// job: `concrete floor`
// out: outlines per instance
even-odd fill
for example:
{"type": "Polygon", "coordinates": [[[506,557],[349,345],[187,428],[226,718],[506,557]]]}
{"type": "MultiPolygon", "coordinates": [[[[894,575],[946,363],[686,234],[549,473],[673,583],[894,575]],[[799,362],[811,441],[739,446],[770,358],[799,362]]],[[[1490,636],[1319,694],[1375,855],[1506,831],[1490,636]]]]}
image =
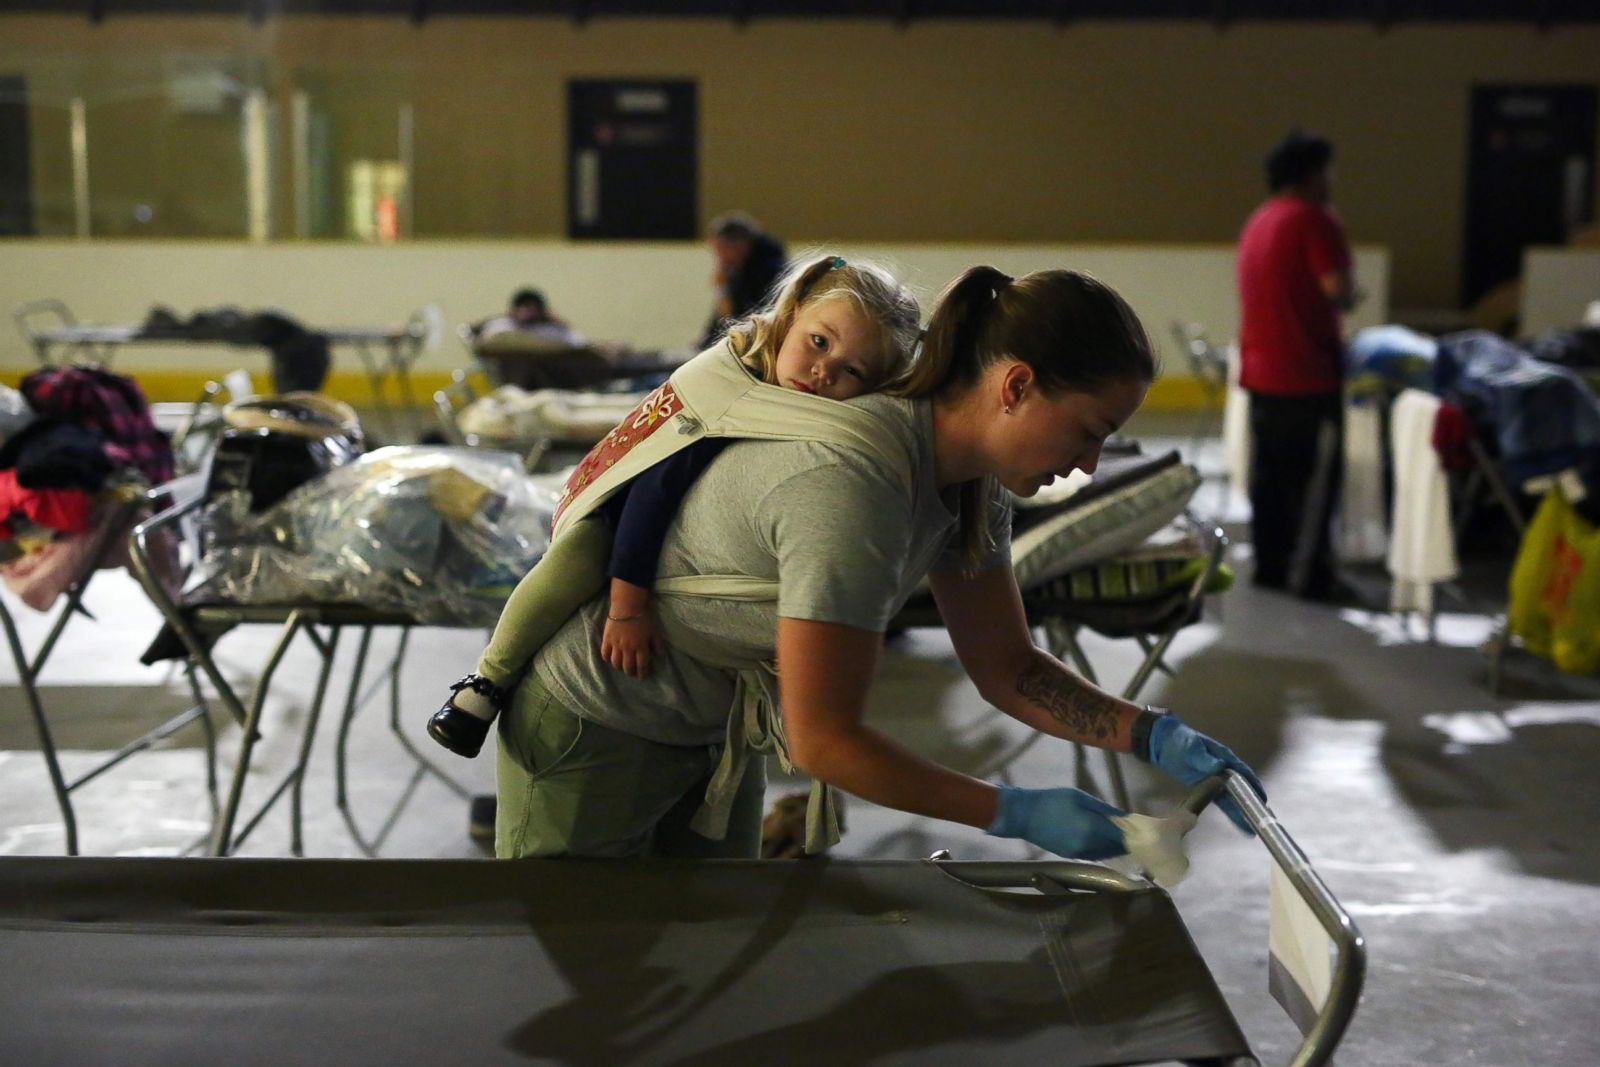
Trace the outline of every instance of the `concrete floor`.
{"type": "MultiPolygon", "coordinates": [[[[1448,601],[1435,644],[1385,612],[1315,607],[1241,586],[1217,601],[1206,621],[1183,632],[1169,657],[1177,676],[1157,676],[1144,695],[1226,741],[1261,772],[1275,810],[1363,929],[1370,947],[1366,994],[1339,1058],[1341,1064],[1583,1065],[1600,1064],[1600,1028],[1592,1019],[1600,970],[1600,851],[1590,825],[1600,806],[1600,681],[1565,677],[1529,658],[1513,657],[1502,697],[1487,692],[1481,652],[1505,564],[1487,560],[1448,601]]],[[[189,704],[182,675],[137,664],[157,617],[129,576],[110,571],[96,578],[86,602],[95,619],[74,621],[43,678],[45,700],[69,776],[143,727],[189,704]]],[[[943,632],[923,630],[892,645],[871,701],[870,721],[928,755],[971,772],[1036,786],[1070,781],[1072,754],[1059,743],[1025,746],[1026,731],[984,704],[963,676],[943,632]]],[[[1285,1062],[1297,1036],[1266,993],[1266,855],[1214,814],[1192,835],[1192,875],[1174,894],[1188,926],[1264,1063],[1285,1062]]],[[[209,825],[197,729],[140,756],[75,793],[83,852],[105,855],[174,854],[189,846],[209,825]]],[[[390,857],[485,857],[467,836],[465,803],[432,777],[411,784],[415,764],[388,732],[385,695],[368,691],[353,727],[350,790],[353,829],[390,857]]],[[[0,663],[0,855],[60,853],[61,827],[14,671],[0,663]]],[[[912,859],[943,846],[960,858],[1020,858],[1021,845],[855,803],[840,855],[912,859]]],[[[430,630],[414,634],[403,670],[403,729],[431,753],[420,727],[449,682],[469,668],[483,640],[479,632],[430,630]]],[[[246,796],[260,798],[293,761],[313,682],[311,650],[302,644],[286,661],[246,796]]],[[[307,781],[306,854],[356,857],[363,851],[333,802],[332,715],[321,723],[307,781]]],[[[245,680],[271,644],[267,629],[253,626],[224,638],[218,656],[229,676],[245,680]]],[[[1131,643],[1090,639],[1086,646],[1104,681],[1118,688],[1138,660],[1131,643]]],[[[240,849],[246,856],[288,853],[288,804],[281,804],[240,849]]],[[[492,788],[492,763],[441,754],[441,763],[470,791],[492,788]]],[[[1171,804],[1178,791],[1135,771],[1134,786],[1147,811],[1171,804]]],[[[48,621],[4,594],[32,649],[48,621]]],[[[1376,608],[1386,593],[1381,573],[1354,576],[1376,608]]],[[[339,651],[339,676],[347,677],[355,642],[349,634],[339,651]]],[[[222,769],[229,767],[239,732],[223,731],[222,769]]],[[[1232,562],[1247,576],[1249,546],[1237,544],[1232,562]]],[[[1215,509],[1222,496],[1209,484],[1196,504],[1215,509]]],[[[392,654],[395,635],[381,634],[372,655],[392,654]]],[[[775,779],[774,793],[797,787],[775,779]]]]}

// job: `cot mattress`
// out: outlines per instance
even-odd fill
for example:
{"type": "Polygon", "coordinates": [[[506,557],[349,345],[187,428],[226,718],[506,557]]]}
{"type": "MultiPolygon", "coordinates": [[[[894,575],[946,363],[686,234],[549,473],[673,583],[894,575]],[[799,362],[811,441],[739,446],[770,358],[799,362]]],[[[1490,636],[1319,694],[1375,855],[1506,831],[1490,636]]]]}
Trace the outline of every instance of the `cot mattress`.
{"type": "Polygon", "coordinates": [[[959,1065],[1003,1063],[1096,1067],[1246,1055],[1248,1047],[1172,904],[1162,891],[1001,895],[960,884],[930,864],[913,862],[339,861],[12,858],[0,866],[0,1062],[25,1064],[341,1064],[792,1064],[959,1065]]]}
{"type": "Polygon", "coordinates": [[[529,442],[546,439],[564,442],[591,444],[597,442],[631,412],[644,394],[630,393],[600,393],[553,389],[526,390],[514,385],[505,385],[462,408],[457,420],[461,431],[489,442],[529,442]]]}
{"type": "Polygon", "coordinates": [[[1132,550],[1181,514],[1201,482],[1195,468],[1181,462],[1176,451],[1158,456],[1108,460],[1089,484],[1047,507],[1029,506],[1028,501],[1019,501],[1011,556],[1020,588],[1027,590],[1078,569],[1132,550]]]}

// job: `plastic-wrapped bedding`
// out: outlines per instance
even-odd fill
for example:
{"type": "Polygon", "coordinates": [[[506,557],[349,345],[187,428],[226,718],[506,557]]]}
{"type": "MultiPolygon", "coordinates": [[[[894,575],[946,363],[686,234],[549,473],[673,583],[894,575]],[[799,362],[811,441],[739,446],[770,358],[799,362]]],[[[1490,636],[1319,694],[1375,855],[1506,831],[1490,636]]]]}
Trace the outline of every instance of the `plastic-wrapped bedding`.
{"type": "Polygon", "coordinates": [[[409,616],[424,625],[492,625],[515,582],[544,554],[559,490],[559,480],[526,475],[516,454],[447,447],[402,446],[380,449],[298,488],[268,510],[251,515],[240,493],[228,493],[207,505],[202,518],[203,550],[198,586],[185,594],[187,603],[274,604],[288,603],[351,604],[409,616]]]}
{"type": "Polygon", "coordinates": [[[1045,488],[1038,497],[1018,501],[1012,547],[1013,565],[1020,588],[1027,590],[1078,569],[1135,549],[1181,514],[1201,482],[1198,473],[1174,452],[1152,457],[1107,458],[1089,484],[1074,488],[1072,479],[1045,488]]]}
{"type": "Polygon", "coordinates": [[[587,444],[596,443],[632,411],[644,393],[598,393],[556,389],[526,390],[514,385],[505,385],[463,407],[456,420],[462,433],[487,442],[519,443],[546,440],[587,444]]]}

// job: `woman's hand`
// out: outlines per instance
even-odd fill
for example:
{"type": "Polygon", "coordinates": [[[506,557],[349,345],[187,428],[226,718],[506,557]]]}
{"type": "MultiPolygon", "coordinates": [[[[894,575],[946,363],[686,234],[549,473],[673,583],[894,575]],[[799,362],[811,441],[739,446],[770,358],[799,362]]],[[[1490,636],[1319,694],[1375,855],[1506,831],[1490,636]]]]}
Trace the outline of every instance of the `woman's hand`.
{"type": "Polygon", "coordinates": [[[666,646],[653,619],[646,612],[626,619],[608,616],[602,635],[601,652],[603,657],[610,666],[636,678],[645,678],[649,673],[651,658],[665,653],[666,646]]]}
{"type": "Polygon", "coordinates": [[[1127,853],[1123,832],[1111,818],[1126,815],[1123,811],[1083,791],[1073,788],[1030,789],[1001,785],[997,818],[985,831],[993,836],[1021,839],[1064,858],[1099,860],[1127,853]]]}
{"type": "MultiPolygon", "coordinates": [[[[1255,772],[1226,746],[1190,727],[1175,715],[1168,713],[1159,715],[1150,729],[1146,752],[1134,752],[1185,785],[1193,786],[1225,770],[1231,770],[1242,776],[1262,800],[1266,799],[1265,790],[1255,772]]],[[[1216,804],[1243,833],[1255,835],[1250,823],[1231,796],[1224,792],[1217,797],[1216,804]]]]}

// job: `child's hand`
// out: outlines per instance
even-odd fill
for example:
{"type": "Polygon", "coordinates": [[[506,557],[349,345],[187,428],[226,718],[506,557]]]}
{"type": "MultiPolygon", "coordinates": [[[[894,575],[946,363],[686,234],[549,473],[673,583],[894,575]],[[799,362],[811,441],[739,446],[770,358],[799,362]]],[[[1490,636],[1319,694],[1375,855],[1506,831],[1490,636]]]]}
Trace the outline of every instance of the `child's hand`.
{"type": "Polygon", "coordinates": [[[620,619],[608,616],[602,635],[601,654],[608,664],[636,678],[644,678],[649,672],[651,657],[665,654],[666,646],[654,622],[646,612],[636,616],[620,619]]]}

